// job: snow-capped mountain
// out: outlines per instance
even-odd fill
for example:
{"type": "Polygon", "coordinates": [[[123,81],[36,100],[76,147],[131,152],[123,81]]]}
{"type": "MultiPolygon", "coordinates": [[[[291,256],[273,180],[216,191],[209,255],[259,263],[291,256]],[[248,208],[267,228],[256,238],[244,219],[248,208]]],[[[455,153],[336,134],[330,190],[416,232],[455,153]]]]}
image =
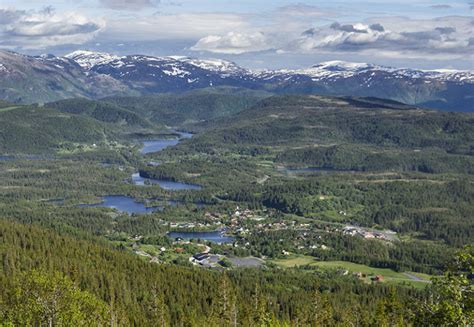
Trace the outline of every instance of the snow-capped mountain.
{"type": "Polygon", "coordinates": [[[306,69],[269,71],[262,71],[255,74],[256,78],[270,86],[274,92],[283,93],[315,93],[329,95],[344,95],[378,97],[399,101],[409,104],[455,111],[474,111],[474,71],[436,70],[431,71],[388,67],[362,63],[353,63],[338,61],[330,61],[318,64],[306,69]]]}
{"type": "Polygon", "coordinates": [[[358,63],[339,61],[327,61],[305,69],[268,71],[263,71],[258,74],[259,77],[269,79],[279,77],[286,78],[297,75],[301,75],[310,77],[315,81],[327,81],[351,78],[360,75],[367,75],[374,76],[378,74],[385,74],[387,78],[404,79],[404,78],[413,79],[428,79],[455,82],[474,83],[474,71],[444,70],[420,70],[388,67],[363,63],[358,63]]]}
{"type": "Polygon", "coordinates": [[[172,67],[181,64],[188,64],[208,71],[226,74],[227,75],[244,74],[248,74],[248,71],[234,63],[229,61],[218,59],[199,59],[182,56],[178,56],[158,57],[138,55],[132,56],[118,56],[106,53],[87,51],[79,50],[66,55],[65,58],[71,59],[78,63],[82,67],[87,70],[93,69],[94,67],[107,65],[109,64],[118,68],[128,64],[133,65],[132,61],[141,62],[146,62],[152,67],[157,64],[165,63],[172,67]]]}
{"type": "Polygon", "coordinates": [[[145,93],[183,91],[191,89],[226,85],[244,87],[249,87],[251,81],[253,84],[253,76],[246,70],[229,61],[213,59],[203,60],[177,56],[159,57],[140,55],[117,56],[108,54],[88,51],[76,51],[64,57],[75,61],[88,73],[92,73],[109,76],[126,83],[131,88],[145,93]]]}
{"type": "MultiPolygon", "coordinates": [[[[386,78],[401,79],[422,79],[466,83],[474,83],[474,71],[446,70],[420,70],[388,67],[364,63],[359,63],[340,61],[329,61],[320,63],[305,69],[266,70],[258,72],[253,72],[239,66],[233,62],[220,59],[199,59],[180,56],[159,57],[145,56],[117,56],[105,53],[86,51],[76,51],[64,57],[73,60],[86,70],[95,70],[104,69],[104,66],[109,66],[115,69],[128,68],[135,68],[141,65],[162,69],[166,75],[184,78],[190,76],[198,67],[209,74],[215,73],[223,78],[235,76],[250,78],[256,80],[269,80],[277,78],[291,78],[299,75],[311,77],[313,81],[327,81],[351,78],[362,75],[374,76],[378,74],[385,74],[386,78]]],[[[131,70],[127,70],[129,75],[131,70]]]]}
{"type": "Polygon", "coordinates": [[[239,66],[233,62],[228,61],[219,59],[198,59],[186,57],[177,58],[179,61],[188,63],[192,65],[196,66],[205,70],[211,71],[222,74],[222,76],[234,76],[239,75],[243,76],[245,75],[249,75],[251,72],[239,66]]]}
{"type": "Polygon", "coordinates": [[[230,61],[218,59],[199,59],[179,56],[159,57],[140,55],[119,56],[111,54],[88,51],[77,51],[62,57],[50,55],[31,57],[0,50],[0,97],[17,102],[29,102],[53,100],[77,96],[95,98],[104,96],[145,94],[161,92],[180,92],[200,88],[219,86],[229,86],[264,90],[277,93],[313,93],[329,95],[344,95],[381,97],[416,105],[459,111],[474,111],[474,71],[437,70],[432,71],[387,67],[365,63],[354,63],[339,61],[331,61],[320,63],[306,69],[250,71],[230,61]]]}

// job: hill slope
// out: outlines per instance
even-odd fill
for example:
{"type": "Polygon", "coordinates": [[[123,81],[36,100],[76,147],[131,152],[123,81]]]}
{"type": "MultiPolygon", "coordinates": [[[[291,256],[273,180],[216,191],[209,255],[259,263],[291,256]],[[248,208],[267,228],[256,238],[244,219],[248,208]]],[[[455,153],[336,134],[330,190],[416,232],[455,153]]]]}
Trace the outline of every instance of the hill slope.
{"type": "MultiPolygon", "coordinates": [[[[107,303],[111,314],[120,325],[147,326],[156,326],[156,321],[163,321],[168,325],[186,324],[192,326],[219,326],[228,325],[226,318],[235,315],[233,319],[243,326],[256,326],[269,317],[275,322],[289,323],[311,318],[310,311],[311,300],[320,283],[331,289],[336,286],[327,299],[333,303],[332,310],[342,314],[345,308],[360,300],[369,303],[384,299],[384,292],[389,288],[382,286],[376,290],[367,285],[357,284],[349,280],[332,280],[312,274],[289,271],[263,271],[258,269],[230,272],[225,275],[199,268],[152,264],[90,237],[80,239],[35,226],[16,223],[0,218],[0,256],[4,259],[0,273],[0,300],[2,304],[0,311],[0,321],[7,322],[14,316],[14,321],[23,315],[15,310],[14,296],[16,289],[11,285],[14,277],[30,273],[34,269],[46,272],[52,276],[57,272],[70,277],[77,286],[107,303]],[[256,309],[247,299],[255,297],[260,306],[256,309]]],[[[404,301],[411,292],[407,289],[398,288],[399,296],[404,301]]],[[[368,312],[376,306],[370,304],[363,307],[368,312]]],[[[47,296],[51,290],[47,289],[37,297],[47,296]]],[[[55,308],[59,311],[63,307],[59,303],[55,308]]],[[[54,299],[61,300],[63,296],[57,295],[54,299]]],[[[35,318],[44,321],[44,316],[35,318]]],[[[348,322],[353,318],[347,316],[348,322]]]]}
{"type": "Polygon", "coordinates": [[[144,119],[134,112],[113,104],[109,103],[84,99],[68,99],[46,104],[49,108],[53,108],[65,113],[88,116],[102,122],[107,123],[116,124],[121,126],[140,127],[147,128],[153,126],[145,119],[144,119]]]}
{"type": "Polygon", "coordinates": [[[226,117],[249,108],[264,98],[272,95],[263,91],[256,91],[239,88],[227,87],[218,87],[195,90],[177,94],[170,93],[150,95],[138,97],[117,97],[104,99],[104,101],[125,107],[149,119],[154,122],[167,124],[173,126],[182,126],[221,117],[226,117]]]}
{"type": "Polygon", "coordinates": [[[432,110],[425,110],[392,101],[370,98],[306,96],[276,96],[262,101],[253,107],[230,117],[210,121],[196,126],[196,130],[208,131],[192,139],[189,146],[209,152],[231,148],[246,152],[255,149],[270,151],[275,154],[279,162],[293,165],[323,168],[357,170],[378,170],[389,169],[416,170],[428,172],[455,171],[472,173],[474,140],[474,115],[467,113],[449,113],[432,110]]]}
{"type": "Polygon", "coordinates": [[[62,113],[50,108],[34,106],[18,106],[5,109],[0,109],[0,153],[25,153],[34,154],[48,152],[62,144],[68,142],[91,143],[98,143],[105,140],[114,134],[113,131],[94,119],[66,113],[62,113]]]}

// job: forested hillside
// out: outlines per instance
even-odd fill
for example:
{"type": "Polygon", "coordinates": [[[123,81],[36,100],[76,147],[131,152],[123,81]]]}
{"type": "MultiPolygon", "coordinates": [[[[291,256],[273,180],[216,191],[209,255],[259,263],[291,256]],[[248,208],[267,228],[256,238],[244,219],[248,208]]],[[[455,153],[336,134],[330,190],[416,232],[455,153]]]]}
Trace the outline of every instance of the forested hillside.
{"type": "Polygon", "coordinates": [[[44,107],[34,106],[12,106],[0,109],[0,151],[7,154],[18,153],[37,154],[48,152],[66,142],[89,143],[99,143],[105,141],[115,133],[111,129],[107,128],[95,120],[87,117],[58,112],[58,111],[44,107]]]}
{"type": "Polygon", "coordinates": [[[90,117],[102,122],[116,124],[120,126],[126,126],[148,128],[153,126],[147,120],[142,118],[136,113],[128,110],[119,106],[108,103],[83,99],[69,99],[47,104],[47,106],[58,110],[62,112],[90,117]]]}
{"type": "Polygon", "coordinates": [[[34,105],[25,106],[21,105],[11,105],[5,102],[0,105],[0,150],[2,154],[53,154],[59,151],[75,151],[81,148],[99,147],[113,142],[131,140],[137,135],[151,133],[159,133],[165,128],[161,125],[151,122],[137,113],[109,103],[80,99],[71,99],[48,104],[44,106],[34,105]]]}
{"type": "Polygon", "coordinates": [[[171,126],[184,126],[201,122],[220,117],[228,117],[252,106],[262,99],[271,96],[271,94],[263,91],[256,91],[238,88],[226,87],[221,87],[217,88],[209,88],[185,92],[178,94],[161,94],[136,97],[119,97],[103,99],[105,101],[129,108],[129,109],[141,114],[153,121],[159,123],[164,123],[171,126]]]}
{"type": "MultiPolygon", "coordinates": [[[[74,322],[80,325],[93,323],[106,324],[152,326],[156,325],[211,326],[241,325],[248,326],[297,324],[308,327],[316,320],[325,325],[356,324],[361,325],[410,324],[417,320],[415,313],[423,314],[432,321],[460,322],[459,312],[451,316],[439,310],[435,311],[437,316],[417,305],[426,295],[421,292],[358,284],[342,277],[333,277],[310,272],[241,270],[225,274],[192,268],[152,265],[115,249],[104,243],[93,239],[77,239],[33,226],[26,226],[6,220],[0,220],[0,247],[2,251],[2,264],[0,272],[0,316],[4,322],[18,325],[46,323],[67,324],[74,322]],[[23,295],[36,294],[25,302],[23,295]]],[[[469,257],[463,257],[457,269],[472,268],[472,252],[469,257]]],[[[468,293],[460,292],[461,296],[472,309],[472,300],[467,297],[468,293]]],[[[453,301],[450,294],[444,294],[442,300],[453,301]]],[[[443,290],[442,284],[434,290],[443,290]]]]}
{"type": "Polygon", "coordinates": [[[320,168],[363,171],[399,170],[411,170],[427,172],[437,172],[454,171],[472,173],[473,162],[472,151],[474,144],[474,119],[471,114],[453,113],[445,113],[433,110],[424,110],[393,102],[368,98],[339,98],[308,96],[284,96],[269,98],[236,116],[197,125],[196,130],[213,130],[193,140],[194,145],[208,150],[231,147],[240,152],[257,147],[262,151],[269,149],[278,154],[278,161],[283,164],[304,165],[320,168]]]}

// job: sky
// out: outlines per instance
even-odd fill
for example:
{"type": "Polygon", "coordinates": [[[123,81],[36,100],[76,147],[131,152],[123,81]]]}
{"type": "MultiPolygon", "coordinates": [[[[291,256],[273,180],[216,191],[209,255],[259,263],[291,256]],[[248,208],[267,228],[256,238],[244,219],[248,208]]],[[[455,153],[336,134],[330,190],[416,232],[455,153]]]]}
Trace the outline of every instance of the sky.
{"type": "Polygon", "coordinates": [[[63,55],[76,50],[86,50],[108,52],[121,55],[134,54],[163,55],[182,55],[200,58],[219,58],[231,60],[244,67],[255,69],[305,68],[323,61],[341,60],[355,62],[366,62],[388,66],[427,69],[474,69],[474,0],[399,0],[335,1],[226,0],[0,0],[0,48],[34,55],[48,53],[63,55]]]}

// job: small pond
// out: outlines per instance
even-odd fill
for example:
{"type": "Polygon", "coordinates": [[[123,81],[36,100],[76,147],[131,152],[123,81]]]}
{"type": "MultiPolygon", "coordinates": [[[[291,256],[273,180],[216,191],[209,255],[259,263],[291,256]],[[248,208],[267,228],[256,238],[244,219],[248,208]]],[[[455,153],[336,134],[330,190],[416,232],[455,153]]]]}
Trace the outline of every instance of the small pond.
{"type": "Polygon", "coordinates": [[[174,239],[178,238],[187,239],[193,239],[197,240],[198,239],[212,242],[220,244],[225,243],[232,243],[234,240],[234,238],[230,236],[226,236],[223,231],[214,231],[210,232],[169,232],[167,236],[174,239]]]}

